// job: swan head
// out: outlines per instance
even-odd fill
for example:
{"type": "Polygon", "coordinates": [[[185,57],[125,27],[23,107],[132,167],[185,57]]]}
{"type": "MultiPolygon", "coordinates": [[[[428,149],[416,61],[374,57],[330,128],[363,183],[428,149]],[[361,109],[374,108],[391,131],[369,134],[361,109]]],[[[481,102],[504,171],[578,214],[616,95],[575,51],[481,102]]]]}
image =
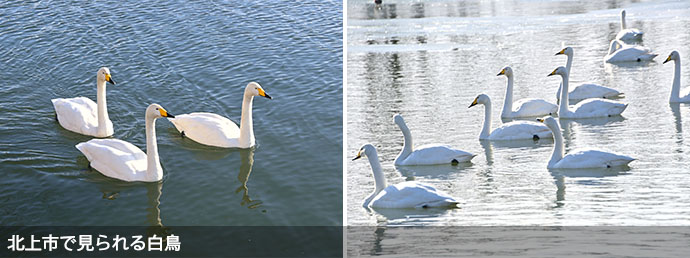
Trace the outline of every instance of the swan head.
{"type": "Polygon", "coordinates": [[[376,150],[374,146],[370,144],[365,144],[365,145],[361,147],[357,154],[355,158],[352,159],[353,161],[358,159],[364,156],[368,156],[374,153],[376,153],[376,150]]]}
{"type": "Polygon", "coordinates": [[[563,55],[572,56],[573,54],[573,49],[570,47],[566,47],[564,48],[559,52],[554,55],[563,55]]]}
{"type": "Polygon", "coordinates": [[[510,77],[514,74],[513,73],[512,69],[508,66],[505,66],[497,75],[497,76],[506,75],[504,76],[510,77]]]}
{"type": "Polygon", "coordinates": [[[482,104],[487,105],[485,104],[490,103],[490,99],[487,95],[483,94],[481,94],[477,96],[468,108],[470,108],[478,104],[482,104]]]}
{"type": "Polygon", "coordinates": [[[546,117],[536,119],[537,121],[543,123],[548,127],[555,130],[558,128],[558,123],[554,117],[550,116],[546,116],[546,117]]]}
{"type": "Polygon", "coordinates": [[[400,125],[405,125],[405,122],[403,118],[400,114],[396,114],[392,117],[394,118],[394,121],[397,125],[402,126],[400,125]]]}
{"type": "Polygon", "coordinates": [[[98,70],[97,75],[97,80],[101,82],[108,82],[114,85],[116,84],[111,77],[111,74],[109,68],[105,67],[102,67],[98,70]]]}
{"type": "Polygon", "coordinates": [[[625,18],[626,14],[626,11],[623,9],[621,12],[621,17],[624,18],[625,18]]]}
{"type": "Polygon", "coordinates": [[[251,82],[246,86],[245,91],[245,95],[252,96],[259,96],[264,97],[270,99],[272,99],[272,97],[266,93],[259,83],[253,82],[251,82]]]}
{"type": "Polygon", "coordinates": [[[146,110],[146,118],[154,118],[152,119],[160,118],[164,117],[175,118],[175,116],[169,113],[161,106],[157,104],[153,103],[154,104],[149,105],[147,109],[146,110]]]}
{"type": "Polygon", "coordinates": [[[680,56],[678,52],[674,50],[675,51],[672,51],[665,61],[662,63],[666,63],[672,60],[679,60],[680,58],[680,56]]]}
{"type": "Polygon", "coordinates": [[[567,75],[567,71],[565,67],[561,66],[557,68],[547,76],[558,75],[565,76],[567,75]]]}

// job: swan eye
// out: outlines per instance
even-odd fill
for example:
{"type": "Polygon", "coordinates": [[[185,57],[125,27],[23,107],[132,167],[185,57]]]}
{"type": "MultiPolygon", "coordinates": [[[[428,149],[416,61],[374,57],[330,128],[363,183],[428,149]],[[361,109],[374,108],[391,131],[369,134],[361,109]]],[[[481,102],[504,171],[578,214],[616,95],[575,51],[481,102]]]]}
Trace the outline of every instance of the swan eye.
{"type": "Polygon", "coordinates": [[[159,110],[159,108],[156,108],[156,110],[159,110]]]}

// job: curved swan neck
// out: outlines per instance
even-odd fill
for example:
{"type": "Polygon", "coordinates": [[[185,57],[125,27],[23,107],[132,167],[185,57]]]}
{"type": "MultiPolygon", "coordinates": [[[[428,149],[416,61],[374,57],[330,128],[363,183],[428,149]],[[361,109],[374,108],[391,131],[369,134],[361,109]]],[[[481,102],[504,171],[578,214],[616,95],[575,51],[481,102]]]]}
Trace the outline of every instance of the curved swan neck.
{"type": "Polygon", "coordinates": [[[97,79],[97,108],[98,130],[98,134],[101,138],[107,136],[107,122],[109,119],[107,110],[106,91],[106,82],[102,80],[97,79]]]}
{"type": "Polygon", "coordinates": [[[548,127],[552,130],[552,132],[554,139],[554,146],[552,155],[547,167],[550,168],[552,167],[562,159],[563,159],[564,155],[564,148],[563,137],[562,135],[560,125],[556,124],[555,128],[548,127]]]}
{"type": "MultiPolygon", "coordinates": [[[[570,73],[572,64],[573,57],[573,53],[569,53],[565,55],[567,55],[567,59],[566,68],[567,72],[570,73]]],[[[561,82],[559,86],[559,88],[557,92],[557,100],[559,101],[558,103],[560,104],[561,93],[562,91],[563,83],[561,82]]]]}
{"type": "Polygon", "coordinates": [[[147,178],[151,181],[157,181],[162,180],[163,174],[159,159],[157,147],[156,131],[155,126],[155,118],[151,117],[147,114],[145,119],[146,125],[146,143],[147,165],[147,178]]]}
{"type": "Polygon", "coordinates": [[[681,67],[680,56],[679,58],[674,60],[675,65],[674,69],[674,73],[672,89],[670,99],[671,102],[678,102],[680,99],[680,73],[681,67]]]}
{"type": "Polygon", "coordinates": [[[491,124],[492,120],[491,117],[492,107],[491,102],[492,101],[488,100],[484,104],[485,110],[483,127],[481,132],[480,133],[480,139],[485,139],[489,137],[491,130],[491,124]]]}
{"type": "Polygon", "coordinates": [[[251,95],[245,94],[243,100],[242,107],[242,111],[240,124],[239,147],[242,148],[248,148],[254,146],[255,140],[253,129],[252,112],[253,96],[251,95]]]}
{"type": "Polygon", "coordinates": [[[569,76],[567,72],[566,74],[561,74],[562,78],[562,85],[560,101],[559,108],[559,115],[562,116],[568,113],[568,101],[568,90],[569,92],[568,85],[569,76]]]}
{"type": "Polygon", "coordinates": [[[394,164],[399,165],[404,160],[412,153],[413,147],[413,143],[411,134],[409,129],[404,122],[402,122],[398,124],[398,125],[403,134],[404,138],[403,148],[397,157],[394,162],[394,164]]]}
{"type": "Polygon", "coordinates": [[[364,205],[365,207],[368,206],[370,201],[375,197],[384,189],[387,187],[386,179],[383,173],[381,165],[379,161],[378,156],[375,150],[370,153],[366,154],[369,161],[374,176],[375,182],[375,190],[370,196],[366,198],[364,205]]]}
{"type": "Polygon", "coordinates": [[[503,117],[507,117],[512,112],[513,98],[513,75],[508,73],[507,78],[507,86],[506,90],[504,103],[503,108],[501,115],[503,117]]]}

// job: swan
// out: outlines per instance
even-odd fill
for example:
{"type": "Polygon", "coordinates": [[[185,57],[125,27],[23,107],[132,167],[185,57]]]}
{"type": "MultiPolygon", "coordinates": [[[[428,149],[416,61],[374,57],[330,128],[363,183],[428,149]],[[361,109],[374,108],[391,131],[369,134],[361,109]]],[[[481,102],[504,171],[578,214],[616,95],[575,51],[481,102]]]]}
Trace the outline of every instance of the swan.
{"type": "Polygon", "coordinates": [[[635,28],[626,28],[626,19],[625,21],[626,11],[622,9],[621,14],[621,31],[617,32],[616,39],[626,42],[639,41],[641,41],[644,33],[640,30],[635,28]]]}
{"type": "Polygon", "coordinates": [[[633,45],[624,45],[616,40],[612,40],[609,49],[608,54],[604,58],[605,62],[611,63],[622,62],[633,62],[650,61],[654,59],[658,54],[652,53],[649,48],[633,45]]]}
{"type": "Polygon", "coordinates": [[[561,99],[558,113],[560,118],[585,118],[604,117],[608,117],[621,114],[627,107],[627,105],[619,102],[603,99],[587,99],[580,102],[574,106],[575,111],[571,111],[568,106],[568,72],[566,68],[561,66],[557,68],[547,76],[557,75],[561,75],[562,79],[562,85],[561,99]]]}
{"type": "Polygon", "coordinates": [[[394,165],[424,165],[447,164],[456,164],[460,162],[468,162],[476,155],[460,150],[454,149],[444,145],[431,144],[421,146],[413,150],[413,143],[410,131],[401,115],[397,114],[394,117],[394,121],[398,126],[402,132],[404,137],[404,141],[403,148],[395,160],[394,165]]]}
{"type": "Polygon", "coordinates": [[[155,121],[157,118],[166,117],[174,118],[174,116],[168,113],[164,108],[157,104],[152,104],[147,107],[145,115],[146,141],[146,155],[142,150],[130,143],[119,139],[95,139],[77,144],[76,148],[86,156],[90,163],[90,166],[106,176],[130,182],[133,181],[154,182],[162,180],[163,172],[159,159],[155,131],[155,121]]]}
{"type": "MultiPolygon", "coordinates": [[[[614,89],[607,87],[595,84],[591,84],[583,84],[576,86],[573,90],[569,92],[568,96],[570,100],[579,100],[591,98],[614,98],[621,97],[622,93],[614,89]]],[[[554,55],[566,55],[567,57],[566,69],[570,74],[572,65],[573,53],[573,49],[570,47],[566,47],[559,52],[554,55]]],[[[562,82],[557,93],[557,99],[560,103],[560,99],[562,82]]]]}
{"type": "Polygon", "coordinates": [[[483,127],[479,137],[480,140],[517,140],[532,139],[537,140],[543,138],[550,138],[551,134],[550,130],[542,124],[526,121],[514,121],[506,123],[492,131],[491,130],[491,100],[486,94],[479,94],[468,108],[470,108],[478,104],[483,104],[485,107],[485,115],[483,127]]]}
{"type": "Polygon", "coordinates": [[[232,121],[225,117],[212,113],[199,112],[179,115],[174,118],[168,118],[181,134],[201,144],[225,148],[249,148],[255,145],[252,117],[252,105],[254,96],[259,96],[272,99],[257,82],[250,82],[246,87],[244,93],[241,118],[239,127],[232,121]]]}
{"type": "Polygon", "coordinates": [[[503,109],[501,113],[502,118],[534,117],[536,116],[551,115],[556,114],[558,107],[557,105],[550,103],[542,99],[531,98],[519,100],[513,103],[513,70],[509,67],[504,67],[496,76],[506,75],[507,79],[507,85],[503,109]],[[517,107],[513,110],[513,104],[517,107]]]}
{"type": "Polygon", "coordinates": [[[669,102],[673,103],[676,102],[690,102],[690,88],[686,88],[681,95],[680,82],[680,75],[681,65],[680,56],[677,51],[672,51],[668,58],[663,62],[664,64],[672,60],[675,61],[674,77],[673,82],[672,89],[669,102]]]}
{"type": "Polygon", "coordinates": [[[546,117],[537,120],[543,123],[553,132],[554,140],[554,146],[552,155],[550,160],[548,163],[547,168],[575,169],[580,168],[607,168],[626,165],[635,159],[628,156],[591,149],[574,150],[566,155],[564,149],[563,137],[558,122],[552,117],[546,117]]]}
{"type": "Polygon", "coordinates": [[[370,163],[374,177],[375,183],[375,191],[368,197],[364,200],[363,207],[382,208],[457,208],[458,201],[445,193],[436,190],[433,186],[413,181],[408,181],[392,185],[387,185],[377,154],[375,147],[370,144],[365,144],[359,151],[353,161],[366,156],[370,163]]]}
{"type": "Polygon", "coordinates": [[[56,113],[56,118],[62,127],[70,131],[81,134],[97,137],[108,137],[113,135],[113,125],[108,115],[106,100],[106,82],[116,85],[111,77],[111,73],[107,67],[101,67],[97,73],[97,104],[88,98],[84,97],[68,98],[69,99],[61,98],[51,99],[56,113]]]}

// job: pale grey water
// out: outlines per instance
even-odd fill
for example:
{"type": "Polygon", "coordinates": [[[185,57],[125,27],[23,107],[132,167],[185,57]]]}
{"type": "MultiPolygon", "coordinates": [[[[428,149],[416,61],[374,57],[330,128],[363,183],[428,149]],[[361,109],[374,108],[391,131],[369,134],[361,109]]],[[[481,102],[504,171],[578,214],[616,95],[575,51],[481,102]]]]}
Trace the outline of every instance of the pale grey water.
{"type": "MultiPolygon", "coordinates": [[[[690,225],[690,165],[689,152],[690,105],[668,105],[673,73],[673,64],[661,64],[672,50],[678,50],[683,60],[682,87],[690,87],[690,46],[690,1],[653,1],[385,1],[380,11],[369,1],[348,1],[347,56],[347,156],[351,158],[364,143],[373,143],[377,148],[388,183],[415,180],[433,185],[459,199],[461,208],[452,210],[379,210],[368,213],[362,206],[363,199],[373,191],[373,179],[368,161],[347,161],[347,225],[430,226],[548,225],[564,226],[579,225],[690,225]],[[498,127],[507,78],[495,76],[504,66],[511,65],[515,74],[515,99],[531,97],[554,101],[560,77],[546,77],[554,68],[565,65],[566,57],[553,55],[562,49],[562,43],[575,49],[571,80],[574,84],[589,81],[618,89],[626,94],[622,102],[631,104],[621,117],[562,121],[567,150],[583,147],[593,147],[622,153],[637,158],[628,168],[593,171],[550,171],[545,168],[554,142],[547,140],[517,144],[481,144],[478,138],[483,119],[483,108],[467,108],[480,92],[489,95],[493,102],[493,128],[498,127]],[[392,164],[402,145],[402,134],[391,119],[398,112],[405,117],[416,144],[443,143],[477,154],[470,165],[415,167],[398,170],[392,164]],[[609,42],[619,30],[619,15],[621,8],[626,8],[628,25],[645,31],[643,44],[659,54],[654,63],[619,66],[603,64],[603,59],[609,42]]],[[[413,250],[405,247],[387,245],[397,250],[413,250]]],[[[383,238],[391,240],[403,235],[394,234],[383,238]]]]}
{"type": "Polygon", "coordinates": [[[0,225],[267,225],[342,225],[342,104],[342,1],[289,2],[279,1],[204,1],[192,3],[144,1],[109,3],[27,2],[0,3],[0,136],[0,225]],[[55,121],[51,98],[84,96],[96,99],[95,72],[102,66],[109,66],[116,84],[107,88],[108,111],[115,126],[115,137],[145,149],[144,109],[151,103],[159,103],[173,114],[201,111],[218,113],[239,122],[243,89],[251,81],[258,81],[274,99],[255,98],[253,114],[257,147],[252,151],[206,147],[181,137],[169,121],[158,119],[156,124],[160,158],[165,174],[161,183],[127,183],[107,178],[87,168],[87,160],[73,145],[92,138],[67,131],[55,121]]]}

